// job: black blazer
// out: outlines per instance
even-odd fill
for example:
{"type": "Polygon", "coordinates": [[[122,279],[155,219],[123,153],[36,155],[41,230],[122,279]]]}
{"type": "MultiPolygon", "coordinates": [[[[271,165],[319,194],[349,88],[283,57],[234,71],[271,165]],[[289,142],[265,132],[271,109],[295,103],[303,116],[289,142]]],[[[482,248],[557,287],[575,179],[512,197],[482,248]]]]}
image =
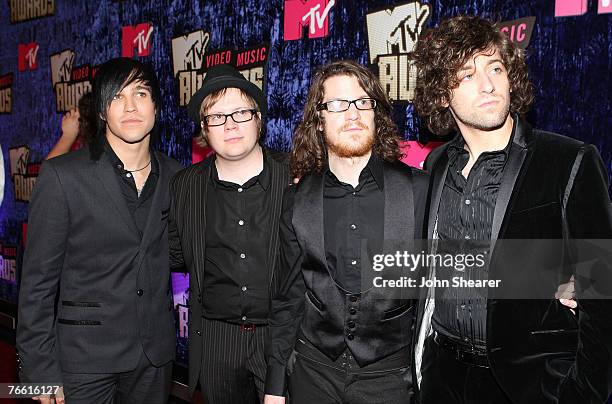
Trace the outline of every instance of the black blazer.
{"type": "Polygon", "coordinates": [[[46,161],[43,165],[32,194],[29,210],[29,229],[21,279],[18,311],[17,348],[20,358],[21,381],[26,382],[61,382],[61,372],[88,373],[115,373],[132,370],[143,351],[153,364],[159,366],[174,359],[175,335],[168,257],[167,221],[169,208],[168,186],[171,176],[181,168],[180,164],[160,153],[155,153],[159,166],[159,176],[145,230],[142,238],[133,220],[121,191],[116,172],[104,155],[97,161],[91,160],[87,148],[46,161]]]}
{"type": "MultiPolygon", "coordinates": [[[[575,239],[612,239],[612,218],[610,213],[607,174],[596,148],[576,140],[551,133],[532,129],[526,121],[516,116],[516,129],[498,195],[492,226],[492,240],[514,239],[510,247],[501,240],[492,251],[489,279],[501,279],[499,290],[490,288],[487,304],[487,355],[494,376],[513,403],[604,403],[612,387],[612,301],[608,299],[589,299],[584,291],[587,287],[573,267],[564,264],[568,257],[558,253],[562,244],[571,250],[575,239]],[[576,317],[553,296],[557,288],[573,274],[576,278],[577,297],[580,313],[576,317]],[[537,299],[510,299],[522,287],[535,291],[537,286],[537,292],[545,294],[537,299]],[[552,253],[536,246],[550,245],[556,244],[552,253]],[[512,257],[512,266],[502,264],[508,257],[512,257]],[[519,241],[535,239],[549,241],[523,242],[519,241]]],[[[428,221],[428,239],[433,237],[442,190],[448,168],[447,145],[432,151],[427,161],[431,174],[430,211],[428,221]]],[[[434,300],[423,296],[418,313],[419,334],[415,349],[416,371],[419,382],[423,342],[432,329],[430,322],[434,300]]],[[[600,284],[608,284],[610,271],[609,265],[601,275],[595,275],[600,284]]]]}
{"type": "MultiPolygon", "coordinates": [[[[202,299],[204,298],[202,289],[204,273],[206,244],[205,234],[206,224],[206,203],[207,187],[211,172],[210,168],[216,156],[212,155],[203,161],[181,171],[172,179],[170,187],[171,191],[169,236],[170,246],[170,263],[172,268],[176,270],[184,268],[190,272],[190,290],[188,319],[189,337],[189,386],[191,394],[195,390],[202,366],[202,299]]],[[[266,161],[269,166],[271,177],[272,209],[273,211],[270,236],[267,257],[271,297],[278,289],[279,281],[273,270],[275,264],[279,242],[278,229],[283,193],[289,182],[289,170],[285,154],[266,150],[266,161]]]]}

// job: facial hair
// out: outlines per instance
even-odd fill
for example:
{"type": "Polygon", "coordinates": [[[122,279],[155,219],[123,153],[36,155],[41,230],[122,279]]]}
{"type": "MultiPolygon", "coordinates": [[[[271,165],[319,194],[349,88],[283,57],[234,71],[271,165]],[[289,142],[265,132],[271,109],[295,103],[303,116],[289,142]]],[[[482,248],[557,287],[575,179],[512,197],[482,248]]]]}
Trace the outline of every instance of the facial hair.
{"type": "Polygon", "coordinates": [[[361,122],[357,121],[356,123],[347,123],[339,130],[338,135],[335,139],[330,139],[330,137],[326,135],[326,141],[329,152],[341,158],[347,158],[362,157],[372,150],[374,143],[374,134],[370,131],[369,127],[361,122]],[[352,135],[342,132],[352,126],[358,126],[366,132],[367,136],[360,135],[359,143],[345,141],[343,140],[352,135]]]}

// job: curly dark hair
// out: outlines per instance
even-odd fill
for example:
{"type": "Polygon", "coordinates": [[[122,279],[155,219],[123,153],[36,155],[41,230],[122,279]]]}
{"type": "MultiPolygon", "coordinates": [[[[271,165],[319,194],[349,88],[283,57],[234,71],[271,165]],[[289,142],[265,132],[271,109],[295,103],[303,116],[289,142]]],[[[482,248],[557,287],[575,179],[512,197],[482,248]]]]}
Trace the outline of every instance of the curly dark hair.
{"type": "Polygon", "coordinates": [[[308,94],[303,117],[296,130],[293,140],[293,145],[290,157],[291,169],[293,177],[300,178],[308,174],[321,173],[326,163],[327,151],[324,133],[318,129],[323,123],[322,117],[317,107],[323,100],[324,84],[327,79],[336,76],[348,76],[355,77],[364,91],[377,102],[375,110],[375,131],[373,153],[383,160],[392,162],[398,160],[402,156],[399,146],[399,139],[397,127],[391,116],[392,107],[376,76],[368,69],[352,61],[344,60],[328,64],[320,68],[315,74],[308,94]]]}
{"type": "Polygon", "coordinates": [[[417,68],[417,83],[413,102],[418,113],[433,133],[443,135],[458,129],[448,105],[452,97],[452,90],[459,85],[458,73],[468,60],[478,53],[498,50],[508,74],[511,92],[509,112],[523,114],[527,112],[533,100],[533,87],[529,79],[524,51],[511,42],[505,34],[501,32],[498,26],[490,21],[479,17],[467,16],[460,16],[445,20],[436,28],[429,29],[421,36],[409,58],[414,61],[417,68]]]}

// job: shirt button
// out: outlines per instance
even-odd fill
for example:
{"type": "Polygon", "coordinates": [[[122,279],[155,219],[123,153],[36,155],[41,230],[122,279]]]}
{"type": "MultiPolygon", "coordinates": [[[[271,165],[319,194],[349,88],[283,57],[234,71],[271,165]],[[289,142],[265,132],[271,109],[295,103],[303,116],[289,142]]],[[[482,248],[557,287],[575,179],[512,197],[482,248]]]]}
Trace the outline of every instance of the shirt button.
{"type": "Polygon", "coordinates": [[[350,227],[353,231],[354,230],[358,227],[354,224],[351,224],[350,227]]]}
{"type": "Polygon", "coordinates": [[[352,195],[355,196],[356,196],[356,192],[352,192],[352,195]]]}
{"type": "Polygon", "coordinates": [[[239,220],[238,223],[241,227],[242,226],[244,225],[244,220],[239,220]]]}
{"type": "Polygon", "coordinates": [[[357,263],[357,261],[356,260],[352,260],[351,263],[351,265],[356,265],[357,263]]]}
{"type": "Polygon", "coordinates": [[[132,176],[130,175],[132,174],[128,173],[127,172],[126,177],[130,178],[132,176]]]}
{"type": "Polygon", "coordinates": [[[355,323],[354,321],[349,321],[347,324],[350,329],[354,329],[356,324],[355,323]]]}
{"type": "Polygon", "coordinates": [[[243,192],[243,188],[241,187],[236,190],[240,193],[243,192]]]}
{"type": "Polygon", "coordinates": [[[463,309],[464,310],[466,306],[465,304],[461,304],[460,306],[462,310],[463,309]]]}
{"type": "Polygon", "coordinates": [[[471,203],[470,199],[466,199],[465,202],[466,205],[470,205],[471,203]]]}
{"type": "Polygon", "coordinates": [[[198,336],[201,336],[202,334],[200,330],[197,330],[196,333],[198,336]]]}
{"type": "Polygon", "coordinates": [[[247,291],[247,287],[246,286],[242,286],[241,289],[243,292],[247,291]]]}
{"type": "Polygon", "coordinates": [[[354,308],[350,308],[349,310],[349,314],[354,315],[356,314],[357,310],[354,308]]]}
{"type": "Polygon", "coordinates": [[[116,165],[117,169],[123,169],[123,166],[120,164],[118,164],[116,165]]]}
{"type": "Polygon", "coordinates": [[[351,297],[350,295],[350,301],[354,303],[357,302],[358,298],[356,295],[352,295],[351,297]]]}
{"type": "Polygon", "coordinates": [[[242,316],[241,319],[242,321],[246,321],[247,319],[247,317],[246,316],[242,316]]]}
{"type": "Polygon", "coordinates": [[[138,289],[136,292],[138,296],[143,296],[144,292],[142,289],[138,289]]]}
{"type": "Polygon", "coordinates": [[[241,259],[245,259],[246,258],[246,254],[242,253],[241,252],[240,257],[241,259]]]}
{"type": "Polygon", "coordinates": [[[350,334],[347,334],[347,339],[352,341],[354,339],[354,335],[352,333],[348,333],[350,334]]]}
{"type": "Polygon", "coordinates": [[[471,238],[469,237],[471,236],[467,235],[466,234],[465,239],[469,240],[471,238]]]}

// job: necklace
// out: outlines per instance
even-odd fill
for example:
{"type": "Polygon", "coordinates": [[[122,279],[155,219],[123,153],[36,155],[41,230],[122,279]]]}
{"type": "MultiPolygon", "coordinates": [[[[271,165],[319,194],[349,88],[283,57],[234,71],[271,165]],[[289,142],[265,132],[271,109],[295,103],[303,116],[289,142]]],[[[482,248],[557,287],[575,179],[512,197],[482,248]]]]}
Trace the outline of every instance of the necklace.
{"type": "Polygon", "coordinates": [[[149,162],[143,167],[139,169],[133,170],[124,170],[127,172],[132,173],[144,170],[146,168],[151,164],[151,160],[149,160],[149,162]]]}

